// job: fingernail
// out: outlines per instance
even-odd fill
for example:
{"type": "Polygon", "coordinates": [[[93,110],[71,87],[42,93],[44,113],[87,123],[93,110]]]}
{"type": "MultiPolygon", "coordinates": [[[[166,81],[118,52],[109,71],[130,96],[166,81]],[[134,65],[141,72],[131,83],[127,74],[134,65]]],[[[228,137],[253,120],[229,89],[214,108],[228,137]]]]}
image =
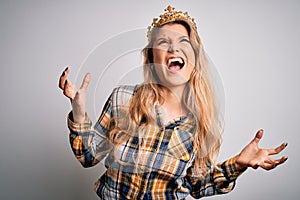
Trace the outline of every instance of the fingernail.
{"type": "Polygon", "coordinates": [[[265,130],[261,129],[259,130],[262,132],[265,130]]]}
{"type": "Polygon", "coordinates": [[[67,67],[66,66],[65,71],[67,71],[69,67],[67,67]]]}
{"type": "Polygon", "coordinates": [[[288,143],[287,144],[286,142],[285,147],[287,147],[288,143]]]}
{"type": "Polygon", "coordinates": [[[68,81],[67,79],[65,82],[65,86],[68,82],[68,81]]]}
{"type": "Polygon", "coordinates": [[[63,77],[65,74],[65,70],[62,74],[63,77]]]}

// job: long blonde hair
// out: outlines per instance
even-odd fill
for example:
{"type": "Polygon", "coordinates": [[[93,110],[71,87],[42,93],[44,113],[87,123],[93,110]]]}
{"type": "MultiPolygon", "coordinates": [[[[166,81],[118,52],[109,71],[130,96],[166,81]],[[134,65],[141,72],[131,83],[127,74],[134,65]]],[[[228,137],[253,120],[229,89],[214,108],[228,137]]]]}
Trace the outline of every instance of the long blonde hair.
{"type": "MultiPolygon", "coordinates": [[[[195,123],[195,131],[193,141],[195,152],[194,168],[197,175],[201,177],[208,173],[208,166],[214,166],[220,148],[221,140],[221,129],[214,91],[209,71],[208,62],[199,36],[196,30],[192,29],[188,22],[182,21],[175,21],[174,23],[178,23],[184,25],[188,31],[191,43],[195,53],[196,61],[195,66],[183,94],[184,98],[182,103],[193,115],[195,123]]],[[[160,27],[153,31],[148,43],[142,51],[144,58],[144,84],[140,85],[132,98],[131,97],[129,108],[129,115],[126,122],[125,130],[117,126],[110,132],[110,139],[114,144],[123,142],[130,137],[128,131],[133,130],[139,126],[147,127],[150,124],[154,124],[156,119],[152,112],[152,107],[157,103],[163,104],[165,95],[167,89],[159,84],[158,78],[152,66],[153,64],[153,56],[152,49],[156,34],[159,31],[160,27]]]]}

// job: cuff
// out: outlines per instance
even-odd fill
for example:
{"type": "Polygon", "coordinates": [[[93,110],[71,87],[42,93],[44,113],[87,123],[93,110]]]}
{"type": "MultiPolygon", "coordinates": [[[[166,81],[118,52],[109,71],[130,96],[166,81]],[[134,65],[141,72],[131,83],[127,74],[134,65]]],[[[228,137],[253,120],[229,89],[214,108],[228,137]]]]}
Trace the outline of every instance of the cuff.
{"type": "Polygon", "coordinates": [[[225,170],[227,178],[231,181],[233,181],[237,179],[247,168],[245,168],[241,170],[238,169],[236,165],[237,156],[236,156],[232,158],[231,158],[223,163],[221,167],[225,170]]]}
{"type": "Polygon", "coordinates": [[[85,118],[83,122],[79,123],[75,123],[73,120],[73,115],[71,111],[68,115],[67,122],[69,129],[74,132],[81,133],[90,132],[91,130],[92,123],[87,114],[86,112],[85,117],[85,118]]]}

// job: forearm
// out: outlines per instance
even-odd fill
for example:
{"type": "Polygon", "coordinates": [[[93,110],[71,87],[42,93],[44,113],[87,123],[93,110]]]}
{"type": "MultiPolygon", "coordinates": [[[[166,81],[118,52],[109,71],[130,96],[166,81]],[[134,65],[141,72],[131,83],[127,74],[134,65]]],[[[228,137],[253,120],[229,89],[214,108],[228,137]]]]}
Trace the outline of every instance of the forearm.
{"type": "Polygon", "coordinates": [[[73,116],[69,116],[72,117],[72,121],[75,123],[84,123],[85,120],[87,115],[86,112],[85,103],[82,103],[78,102],[78,97],[75,97],[74,100],[71,100],[72,112],[71,111],[72,115],[73,116]]]}
{"type": "Polygon", "coordinates": [[[226,193],[230,192],[234,188],[236,179],[247,169],[243,167],[240,167],[237,163],[238,155],[234,157],[229,159],[222,163],[220,163],[214,168],[213,177],[217,192],[218,193],[226,193]]]}
{"type": "Polygon", "coordinates": [[[107,144],[108,141],[100,136],[94,131],[92,127],[92,123],[86,114],[82,123],[74,123],[72,116],[72,111],[68,117],[68,126],[70,130],[70,144],[74,154],[78,160],[79,160],[83,167],[90,167],[95,165],[107,154],[109,147],[107,144]]]}
{"type": "Polygon", "coordinates": [[[211,169],[207,169],[210,170],[203,178],[198,177],[193,168],[189,169],[188,176],[187,176],[189,184],[193,187],[192,188],[191,195],[195,198],[200,198],[205,196],[209,196],[227,193],[233,190],[234,186],[235,186],[235,182],[238,176],[243,173],[244,169],[240,170],[238,169],[236,165],[236,161],[237,157],[232,157],[234,158],[229,159],[224,162],[220,163],[216,166],[211,169]]]}

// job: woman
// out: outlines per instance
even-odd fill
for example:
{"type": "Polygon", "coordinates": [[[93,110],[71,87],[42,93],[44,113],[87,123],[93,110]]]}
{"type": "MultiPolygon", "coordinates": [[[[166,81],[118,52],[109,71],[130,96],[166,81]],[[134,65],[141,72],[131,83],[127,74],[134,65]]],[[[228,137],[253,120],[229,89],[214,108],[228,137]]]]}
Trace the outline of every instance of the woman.
{"type": "Polygon", "coordinates": [[[234,187],[236,178],[249,167],[270,170],[283,163],[287,160],[285,156],[279,159],[271,159],[269,155],[278,154],[286,147],[287,142],[274,149],[258,149],[258,143],[263,134],[263,130],[259,130],[253,140],[237,155],[222,163],[214,164],[220,147],[220,124],[208,68],[207,61],[197,30],[194,20],[189,17],[187,13],[177,12],[170,5],[158,19],[154,19],[152,24],[148,29],[148,45],[143,49],[144,59],[144,83],[136,86],[122,86],[115,88],[106,103],[98,121],[93,128],[85,110],[86,89],[90,79],[90,73],[85,76],[81,87],[77,88],[73,83],[68,80],[69,68],[64,71],[60,78],[59,85],[67,97],[71,99],[72,111],[68,117],[68,124],[70,131],[70,142],[75,155],[84,167],[93,166],[106,157],[105,162],[107,170],[95,184],[95,190],[101,199],[183,199],[190,195],[196,198],[230,192],[234,187]]]}

